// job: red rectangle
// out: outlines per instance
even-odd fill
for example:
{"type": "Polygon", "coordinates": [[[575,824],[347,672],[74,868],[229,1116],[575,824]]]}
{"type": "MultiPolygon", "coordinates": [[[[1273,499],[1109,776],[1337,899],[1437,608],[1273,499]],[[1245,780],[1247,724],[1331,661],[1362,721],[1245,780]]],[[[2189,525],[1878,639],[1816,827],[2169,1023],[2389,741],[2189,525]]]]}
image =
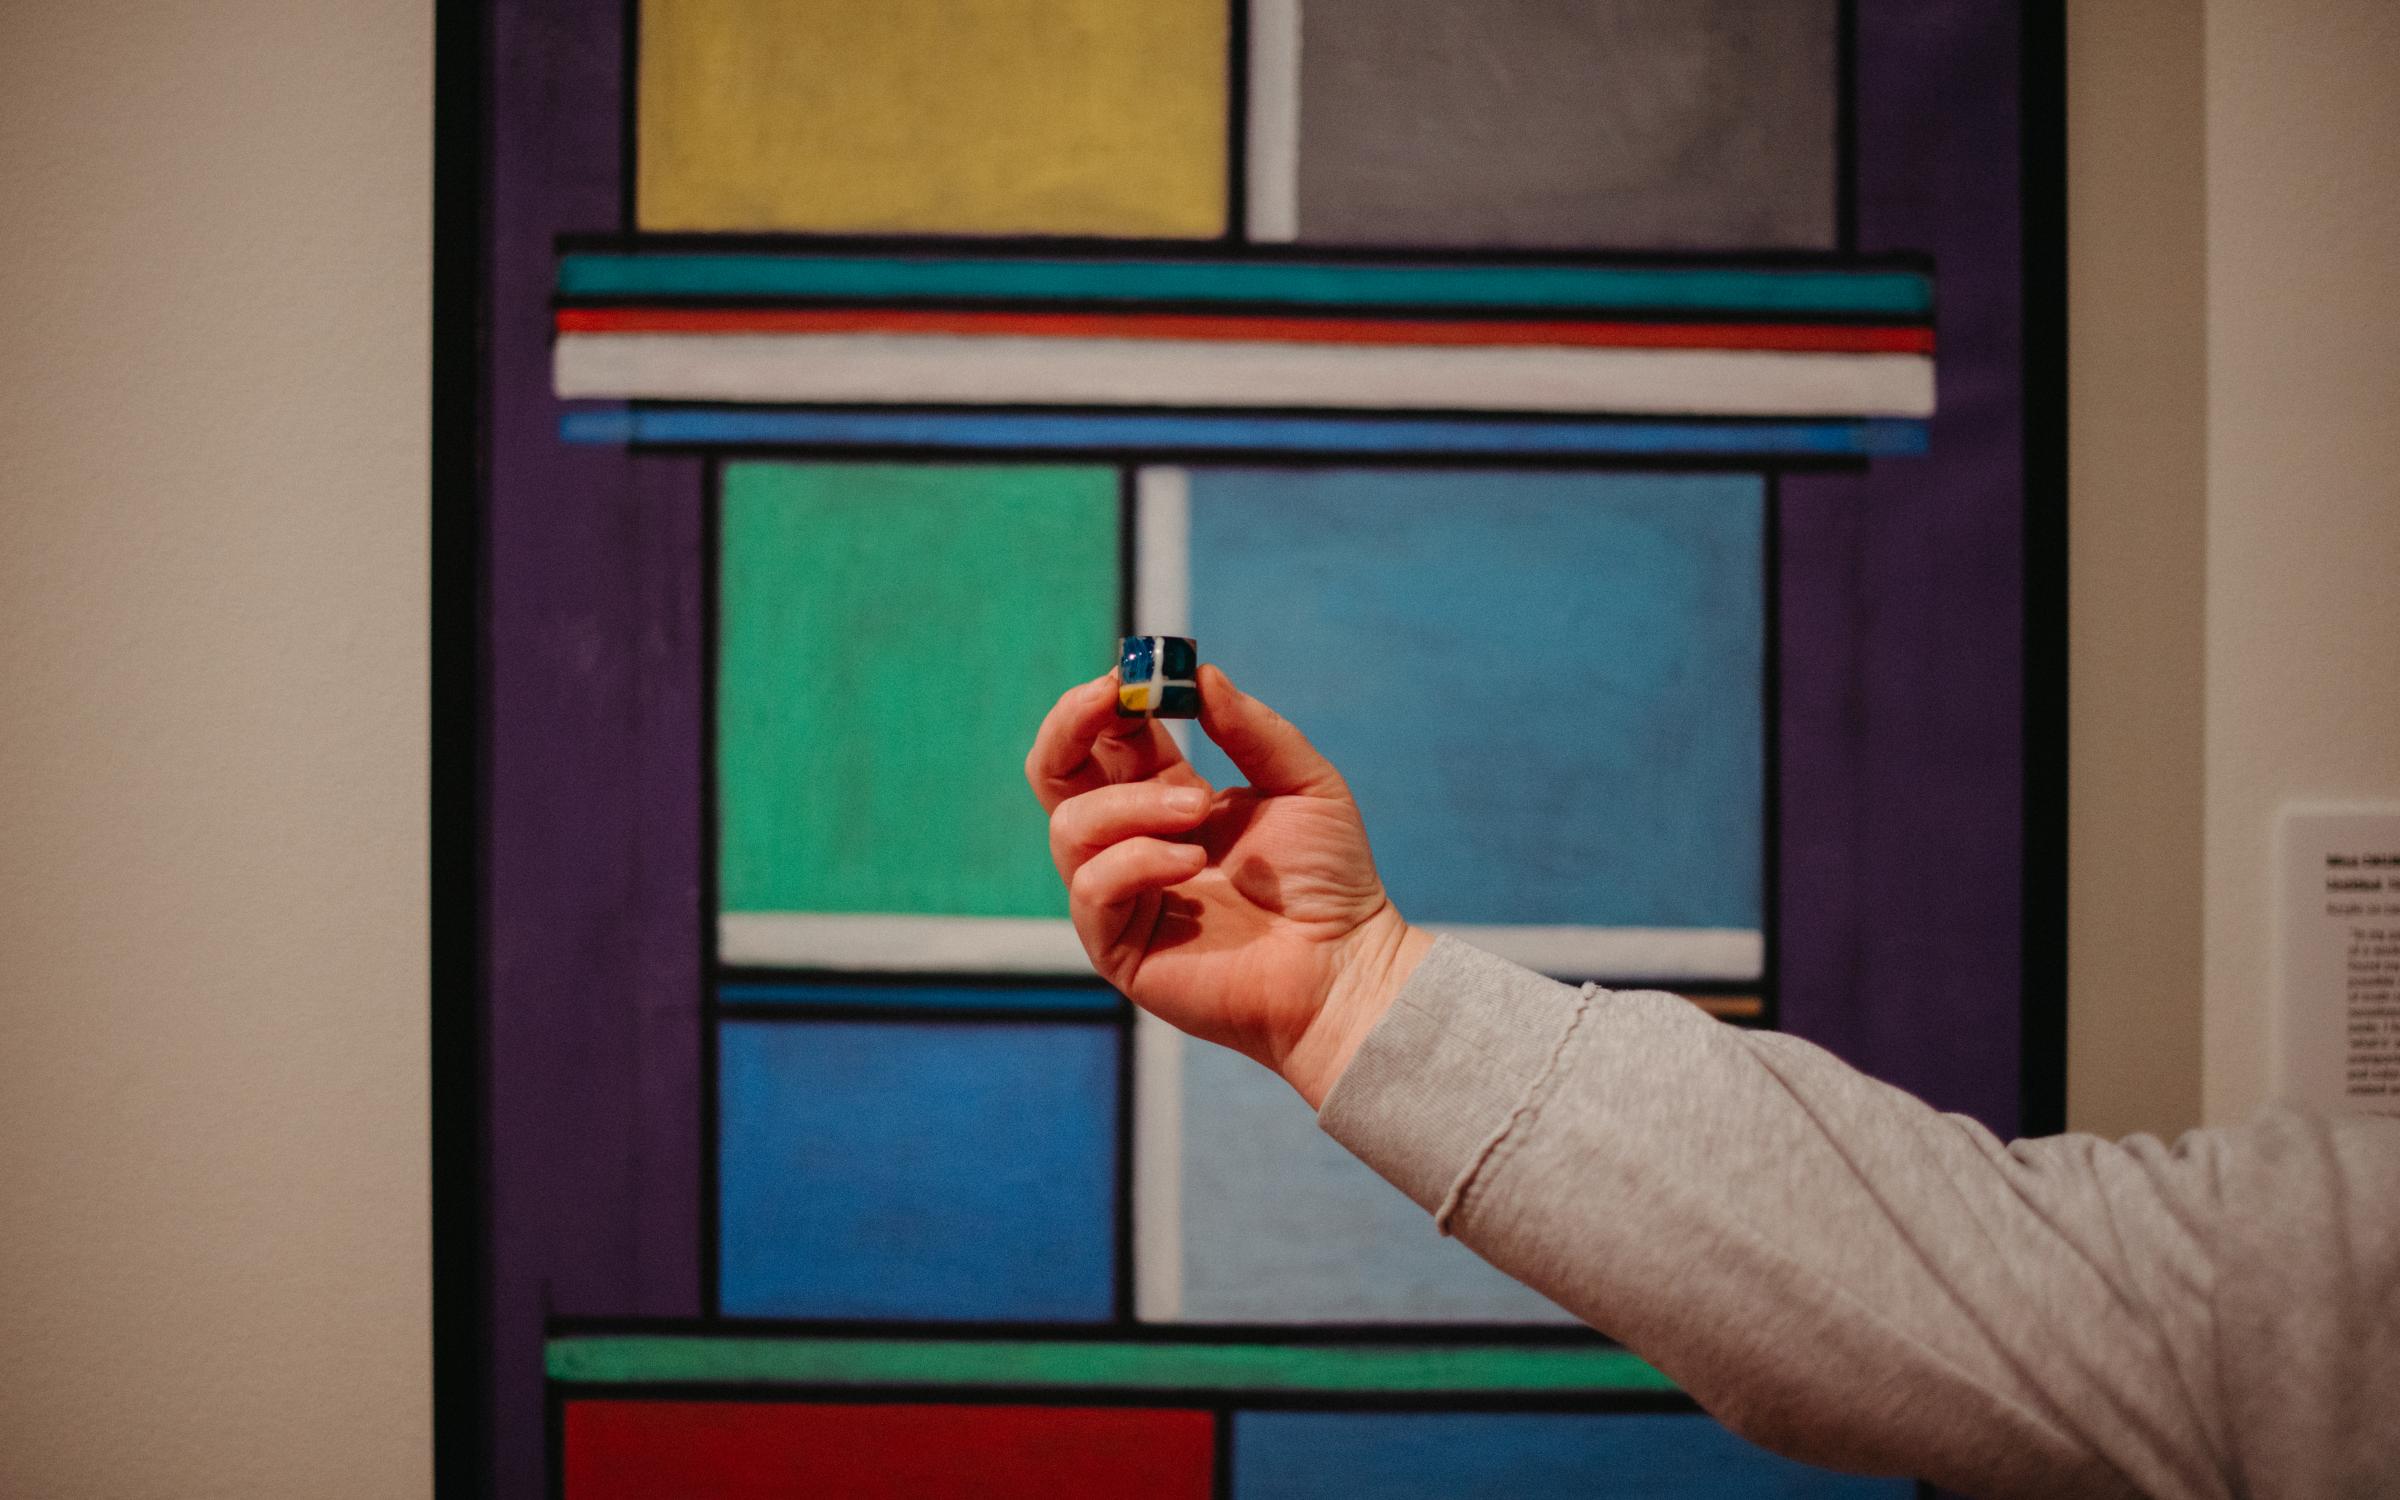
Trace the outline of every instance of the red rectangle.
{"type": "Polygon", "coordinates": [[[1214,1418],[1207,1411],[972,1405],[842,1405],[756,1402],[575,1400],[566,1405],[564,1431],[565,1493],[569,1500],[772,1500],[819,1495],[868,1500],[1100,1500],[1133,1495],[1153,1500],[1207,1500],[1211,1490],[1214,1418]]]}
{"type": "Polygon", "coordinates": [[[1432,346],[1539,346],[1931,354],[1934,348],[1934,329],[1920,325],[1619,321],[1287,314],[1015,311],[910,308],[723,308],[606,306],[558,308],[555,329],[565,333],[862,334],[1037,337],[1432,346]]]}

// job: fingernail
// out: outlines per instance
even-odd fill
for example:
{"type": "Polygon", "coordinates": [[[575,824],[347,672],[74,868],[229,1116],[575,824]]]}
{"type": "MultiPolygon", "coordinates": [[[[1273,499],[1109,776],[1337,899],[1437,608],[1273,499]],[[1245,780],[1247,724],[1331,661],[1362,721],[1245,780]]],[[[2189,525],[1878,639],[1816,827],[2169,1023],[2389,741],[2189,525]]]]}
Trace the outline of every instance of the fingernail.
{"type": "Polygon", "coordinates": [[[1207,794],[1199,789],[1187,787],[1170,791],[1165,799],[1168,810],[1178,815],[1189,816],[1202,811],[1207,805],[1207,794]]]}

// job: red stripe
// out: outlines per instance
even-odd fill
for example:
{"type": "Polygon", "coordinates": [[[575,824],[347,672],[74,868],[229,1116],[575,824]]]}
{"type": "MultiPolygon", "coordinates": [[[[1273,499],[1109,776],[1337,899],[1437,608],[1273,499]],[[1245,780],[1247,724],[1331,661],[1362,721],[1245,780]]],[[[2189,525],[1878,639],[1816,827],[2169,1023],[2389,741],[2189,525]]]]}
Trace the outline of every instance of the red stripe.
{"type": "Polygon", "coordinates": [[[1202,1411],[953,1405],[817,1405],[771,1402],[577,1400],[567,1403],[564,1420],[564,1490],[567,1500],[779,1500],[794,1496],[835,1496],[859,1500],[1209,1500],[1213,1462],[1212,1416],[1202,1411]]]}
{"type": "Polygon", "coordinates": [[[1199,340],[1382,345],[1510,345],[1827,352],[1932,353],[1933,331],[1924,326],[1860,325],[1592,322],[1094,312],[1001,312],[927,309],[845,308],[718,309],[641,307],[582,307],[559,309],[556,328],[562,333],[836,334],[869,333],[1199,340]]]}

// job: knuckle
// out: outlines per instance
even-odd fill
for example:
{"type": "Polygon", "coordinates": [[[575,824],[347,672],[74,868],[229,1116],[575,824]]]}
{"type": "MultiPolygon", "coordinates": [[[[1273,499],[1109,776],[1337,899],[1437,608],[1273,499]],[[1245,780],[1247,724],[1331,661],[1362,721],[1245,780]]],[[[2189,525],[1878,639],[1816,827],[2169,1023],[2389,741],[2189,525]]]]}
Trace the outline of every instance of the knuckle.
{"type": "Polygon", "coordinates": [[[1069,798],[1054,809],[1050,818],[1050,832],[1053,843],[1063,848],[1076,846],[1081,836],[1082,824],[1082,810],[1079,805],[1082,798],[1069,798]]]}

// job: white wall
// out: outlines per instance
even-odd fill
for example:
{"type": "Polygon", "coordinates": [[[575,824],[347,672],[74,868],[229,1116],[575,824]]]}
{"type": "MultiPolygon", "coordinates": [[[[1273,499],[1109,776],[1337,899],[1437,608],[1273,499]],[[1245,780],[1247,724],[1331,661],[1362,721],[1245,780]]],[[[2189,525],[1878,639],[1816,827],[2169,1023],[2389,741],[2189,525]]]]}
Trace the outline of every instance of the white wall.
{"type": "Polygon", "coordinates": [[[2269,863],[2274,810],[2289,798],[2400,798],[2400,9],[2383,0],[2207,0],[2208,304],[2206,850],[2206,1115],[2215,1122],[2242,1118],[2267,1096],[2267,995],[2271,980],[2269,863]]]}
{"type": "Polygon", "coordinates": [[[2091,0],[2069,7],[2070,646],[2069,1125],[2113,1137],[2144,1130],[2168,1136],[2200,1122],[2206,388],[2202,0],[2091,0]]]}
{"type": "Polygon", "coordinates": [[[425,1026],[426,456],[431,7],[416,2],[60,0],[7,5],[0,22],[0,804],[0,1496],[423,1496],[430,1480],[425,1026]]]}
{"type": "Polygon", "coordinates": [[[2383,0],[2079,0],[2070,6],[2072,591],[2070,1122],[2109,1134],[2241,1121],[2265,1100],[2272,955],[2269,865],[2275,809],[2291,799],[2400,799],[2400,248],[2400,9],[2383,0]]]}

